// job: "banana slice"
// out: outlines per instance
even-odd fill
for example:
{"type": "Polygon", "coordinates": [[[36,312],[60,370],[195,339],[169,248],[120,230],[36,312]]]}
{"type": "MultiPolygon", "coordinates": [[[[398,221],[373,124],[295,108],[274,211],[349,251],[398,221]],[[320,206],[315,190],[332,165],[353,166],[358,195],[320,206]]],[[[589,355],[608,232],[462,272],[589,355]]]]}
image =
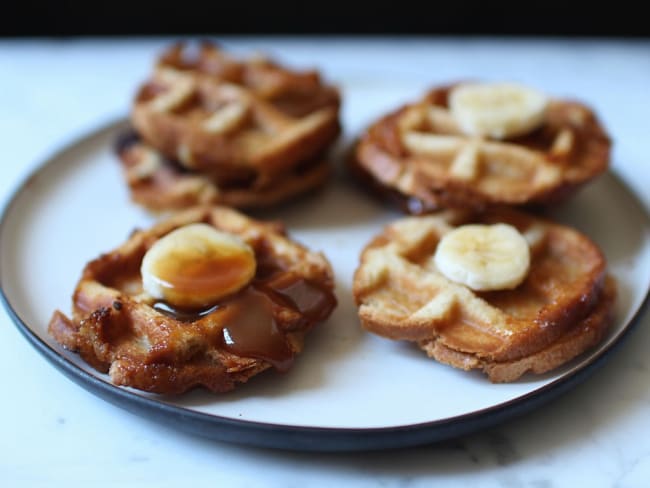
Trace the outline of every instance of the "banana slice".
{"type": "Polygon", "coordinates": [[[498,139],[504,139],[524,134],[532,131],[543,123],[548,105],[548,98],[542,93],[532,88],[512,83],[470,83],[459,85],[450,92],[449,104],[451,114],[464,132],[470,135],[486,136],[498,139]]]}
{"type": "Polygon", "coordinates": [[[207,224],[191,224],[175,230],[158,240],[147,252],[142,260],[141,269],[144,290],[153,298],[162,300],[175,307],[186,309],[195,309],[212,305],[221,298],[236,292],[249,283],[255,274],[256,262],[253,250],[237,236],[217,230],[207,224]]]}
{"type": "Polygon", "coordinates": [[[439,271],[447,278],[477,291],[512,289],[519,285],[527,276],[530,264],[530,253],[527,241],[513,226],[506,224],[483,225],[478,223],[458,227],[443,236],[437,247],[434,257],[434,262],[439,271]]]}

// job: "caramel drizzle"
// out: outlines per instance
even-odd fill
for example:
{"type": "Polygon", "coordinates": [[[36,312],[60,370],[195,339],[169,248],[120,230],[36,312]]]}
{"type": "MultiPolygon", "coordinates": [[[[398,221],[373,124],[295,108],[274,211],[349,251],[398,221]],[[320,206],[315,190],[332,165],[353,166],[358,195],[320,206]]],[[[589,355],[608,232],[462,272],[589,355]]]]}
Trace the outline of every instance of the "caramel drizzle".
{"type": "Polygon", "coordinates": [[[297,274],[280,270],[270,274],[265,270],[265,279],[256,279],[241,291],[208,308],[201,310],[189,310],[179,309],[164,302],[155,302],[154,309],[177,320],[188,322],[194,322],[218,311],[222,314],[218,319],[224,324],[219,346],[225,350],[238,356],[260,359],[269,363],[278,371],[285,372],[291,367],[295,354],[285,332],[278,327],[274,312],[277,307],[287,308],[300,314],[304,320],[301,325],[306,326],[323,320],[329,316],[338,301],[330,289],[318,283],[308,280],[297,274]]]}

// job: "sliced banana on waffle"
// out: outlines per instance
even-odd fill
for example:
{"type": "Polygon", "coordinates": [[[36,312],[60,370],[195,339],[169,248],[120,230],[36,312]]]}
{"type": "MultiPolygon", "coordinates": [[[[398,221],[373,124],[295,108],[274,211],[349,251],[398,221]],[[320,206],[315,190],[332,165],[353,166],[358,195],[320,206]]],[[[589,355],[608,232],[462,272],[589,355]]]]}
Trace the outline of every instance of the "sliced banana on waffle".
{"type": "Polygon", "coordinates": [[[518,286],[527,276],[530,264],[530,254],[528,242],[513,226],[506,224],[485,225],[481,224],[471,224],[458,227],[443,236],[438,245],[433,259],[436,266],[443,275],[450,280],[465,285],[473,290],[480,291],[512,289],[518,286]]]}
{"type": "Polygon", "coordinates": [[[256,273],[256,262],[253,250],[239,237],[216,229],[206,224],[197,223],[178,228],[156,241],[144,256],[141,266],[141,273],[144,290],[155,299],[163,300],[176,308],[194,309],[212,305],[221,298],[236,292],[248,284],[256,273]]]}
{"type": "Polygon", "coordinates": [[[544,120],[549,99],[541,92],[532,88],[513,83],[466,83],[456,87],[450,92],[449,103],[451,114],[464,132],[471,135],[484,136],[500,139],[505,139],[528,133],[540,126],[544,120]]]}

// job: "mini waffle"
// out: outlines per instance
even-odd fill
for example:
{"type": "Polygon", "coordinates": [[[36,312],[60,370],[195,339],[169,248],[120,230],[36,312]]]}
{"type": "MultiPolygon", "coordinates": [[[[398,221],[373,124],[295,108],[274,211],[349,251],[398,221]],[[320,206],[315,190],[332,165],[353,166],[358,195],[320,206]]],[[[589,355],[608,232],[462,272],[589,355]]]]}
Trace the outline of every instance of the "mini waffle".
{"type": "Polygon", "coordinates": [[[244,175],[238,180],[234,179],[220,183],[208,173],[194,172],[167,158],[160,153],[144,143],[134,134],[128,134],[118,142],[116,150],[121,161],[125,179],[129,187],[132,200],[141,205],[155,211],[181,209],[202,204],[219,204],[239,208],[259,208],[277,204],[322,186],[328,179],[331,165],[327,160],[318,158],[300,164],[271,181],[265,180],[254,174],[244,175]]]}
{"type": "Polygon", "coordinates": [[[494,383],[514,381],[527,371],[542,373],[557,367],[599,343],[607,333],[615,295],[615,286],[605,274],[606,263],[601,251],[585,236],[570,228],[510,210],[499,210],[475,215],[463,215],[459,212],[406,218],[389,225],[363,251],[360,265],[355,274],[353,290],[362,326],[369,331],[391,339],[414,341],[431,357],[458,368],[483,370],[494,383]],[[512,290],[477,292],[447,279],[437,270],[432,258],[440,239],[454,227],[467,223],[506,223],[514,226],[524,235],[531,248],[530,271],[522,284],[512,290]]]}
{"type": "Polygon", "coordinates": [[[100,372],[108,372],[113,383],[156,393],[178,394],[199,385],[216,392],[225,392],[272,366],[283,371],[289,368],[296,354],[302,350],[304,334],[316,323],[326,319],[336,305],[331,267],[324,256],[310,251],[289,239],[280,224],[258,222],[224,207],[204,207],[185,211],[144,231],[137,231],[120,247],[88,263],[74,292],[72,319],[56,310],[49,324],[49,333],[66,348],[78,352],[85,361],[100,372]],[[178,311],[157,303],[143,291],[140,267],[144,255],[153,243],[173,230],[197,222],[209,224],[219,230],[237,235],[254,249],[257,265],[256,275],[248,286],[202,312],[178,311]]]}
{"type": "Polygon", "coordinates": [[[464,135],[449,111],[449,94],[456,84],[431,90],[421,101],[403,107],[373,123],[361,138],[350,161],[353,171],[382,192],[398,200],[405,211],[416,214],[429,212],[441,208],[467,208],[480,209],[502,205],[550,204],[567,198],[581,186],[607,169],[611,144],[608,136],[592,111],[577,101],[551,100],[542,126],[525,135],[503,140],[464,135]]]}
{"type": "Polygon", "coordinates": [[[336,138],[340,131],[338,116],[340,100],[337,90],[322,83],[317,71],[293,72],[261,57],[239,62],[209,43],[204,43],[195,51],[184,45],[176,45],[161,57],[151,79],[140,88],[133,105],[132,121],[136,130],[146,142],[169,158],[192,170],[208,172],[221,183],[225,179],[253,173],[268,176],[286,172],[297,165],[322,153],[336,138]]]}

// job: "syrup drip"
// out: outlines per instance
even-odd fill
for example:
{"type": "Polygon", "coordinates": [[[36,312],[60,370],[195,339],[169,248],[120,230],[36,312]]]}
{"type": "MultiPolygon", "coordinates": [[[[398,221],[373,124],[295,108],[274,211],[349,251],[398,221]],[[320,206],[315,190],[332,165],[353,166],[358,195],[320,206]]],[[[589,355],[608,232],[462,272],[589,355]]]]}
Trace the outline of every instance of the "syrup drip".
{"type": "Polygon", "coordinates": [[[325,319],[331,312],[336,305],[336,299],[330,290],[315,283],[309,281],[297,275],[290,273],[285,273],[274,279],[257,286],[263,290],[278,303],[286,307],[291,308],[303,315],[310,321],[317,322],[325,319]]]}
{"type": "Polygon", "coordinates": [[[219,320],[224,324],[220,347],[238,356],[260,359],[269,363],[278,371],[285,372],[292,366],[294,355],[284,332],[280,330],[274,316],[273,309],[278,306],[291,309],[301,314],[307,322],[313,323],[325,319],[336,305],[336,299],[331,291],[327,288],[307,280],[298,275],[274,268],[264,266],[259,270],[265,279],[260,279],[259,273],[254,282],[241,291],[208,308],[200,310],[183,310],[163,302],[156,302],[153,307],[160,312],[181,321],[192,322],[200,319],[218,310],[220,314],[219,320]]]}
{"type": "Polygon", "coordinates": [[[208,308],[200,310],[184,309],[177,307],[173,307],[166,302],[160,301],[153,304],[153,308],[157,311],[165,315],[180,321],[187,322],[194,322],[212,313],[221,307],[221,304],[216,304],[208,308]]]}
{"type": "Polygon", "coordinates": [[[269,280],[281,273],[287,272],[283,264],[279,261],[277,257],[273,255],[270,249],[266,243],[263,241],[257,245],[255,250],[256,264],[256,268],[255,281],[260,282],[269,280]]]}
{"type": "Polygon", "coordinates": [[[330,290],[320,286],[292,273],[283,273],[265,281],[258,281],[232,299],[233,312],[227,320],[223,330],[223,345],[225,349],[240,356],[257,358],[269,362],[279,371],[287,371],[293,362],[293,353],[283,332],[279,330],[273,314],[273,303],[299,312],[309,322],[316,322],[324,319],[329,315],[336,304],[336,299],[330,290]]]}
{"type": "Polygon", "coordinates": [[[223,329],[222,344],[224,349],[239,356],[257,358],[268,362],[279,371],[286,372],[291,366],[293,362],[293,354],[285,336],[278,328],[272,312],[272,303],[266,294],[258,291],[252,287],[248,287],[245,291],[237,295],[225,306],[226,324],[223,329]]]}

